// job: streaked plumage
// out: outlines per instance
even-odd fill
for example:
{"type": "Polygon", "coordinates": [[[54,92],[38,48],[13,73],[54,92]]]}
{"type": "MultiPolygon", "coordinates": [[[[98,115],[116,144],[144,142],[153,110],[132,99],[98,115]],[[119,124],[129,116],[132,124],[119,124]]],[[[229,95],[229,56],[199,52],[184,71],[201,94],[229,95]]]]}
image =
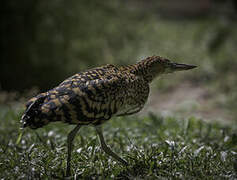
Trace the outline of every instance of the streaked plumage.
{"type": "MultiPolygon", "coordinates": [[[[106,65],[78,73],[67,79],[58,86],[29,100],[26,105],[26,110],[22,118],[23,128],[28,126],[33,129],[39,128],[53,121],[60,121],[71,124],[77,124],[78,126],[91,124],[95,126],[99,125],[108,120],[113,116],[117,116],[134,114],[142,109],[147,100],[149,93],[149,83],[156,77],[161,74],[168,73],[180,70],[185,70],[194,68],[196,66],[173,63],[167,59],[157,56],[151,56],[133,65],[119,67],[112,65],[106,65]]],[[[71,142],[72,141],[76,133],[73,133],[71,142]]],[[[120,161],[123,161],[121,159],[114,157],[120,161]]]]}

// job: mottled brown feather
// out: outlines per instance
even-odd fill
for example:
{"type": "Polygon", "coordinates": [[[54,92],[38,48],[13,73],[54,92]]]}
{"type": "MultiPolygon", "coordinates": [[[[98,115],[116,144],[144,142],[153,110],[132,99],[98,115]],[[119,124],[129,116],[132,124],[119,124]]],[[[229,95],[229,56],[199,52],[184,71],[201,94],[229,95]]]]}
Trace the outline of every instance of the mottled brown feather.
{"type": "Polygon", "coordinates": [[[170,63],[170,61],[164,58],[157,56],[151,56],[133,65],[117,67],[113,65],[106,65],[78,73],[65,80],[58,86],[29,100],[26,105],[26,111],[22,117],[23,127],[39,128],[53,121],[60,121],[72,124],[79,124],[84,125],[91,124],[98,125],[108,120],[113,116],[129,115],[140,111],[146,102],[149,94],[149,83],[157,76],[165,72],[166,63],[170,63]]]}

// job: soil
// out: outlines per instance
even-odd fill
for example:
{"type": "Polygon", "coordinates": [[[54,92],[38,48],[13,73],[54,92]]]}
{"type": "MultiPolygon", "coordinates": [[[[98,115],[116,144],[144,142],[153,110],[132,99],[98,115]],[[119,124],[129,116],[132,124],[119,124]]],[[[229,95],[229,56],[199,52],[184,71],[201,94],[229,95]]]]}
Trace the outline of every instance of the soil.
{"type": "Polygon", "coordinates": [[[140,115],[144,115],[150,112],[156,114],[160,114],[164,116],[174,116],[182,118],[186,118],[194,116],[204,120],[211,121],[215,121],[213,120],[224,122],[229,122],[233,120],[233,118],[228,110],[223,107],[218,99],[220,99],[223,97],[220,95],[212,95],[206,87],[193,85],[190,83],[185,83],[180,85],[174,89],[167,92],[161,92],[157,90],[151,90],[150,96],[147,103],[140,115]]]}

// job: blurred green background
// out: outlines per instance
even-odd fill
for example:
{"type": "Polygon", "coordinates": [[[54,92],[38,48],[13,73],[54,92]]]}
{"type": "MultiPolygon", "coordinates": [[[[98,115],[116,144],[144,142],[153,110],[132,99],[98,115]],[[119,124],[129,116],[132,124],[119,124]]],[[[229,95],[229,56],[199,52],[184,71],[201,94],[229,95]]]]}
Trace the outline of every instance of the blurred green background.
{"type": "MultiPolygon", "coordinates": [[[[196,94],[197,88],[201,91],[200,96],[188,98],[194,101],[192,106],[197,114],[213,114],[214,119],[224,113],[223,118],[236,120],[237,96],[237,75],[236,71],[237,65],[236,55],[237,45],[237,27],[236,23],[237,9],[236,1],[228,0],[170,0],[166,1],[150,0],[133,0],[127,1],[121,0],[113,1],[95,0],[73,0],[69,1],[61,0],[42,1],[38,0],[33,1],[25,0],[21,1],[10,0],[1,2],[1,37],[0,42],[2,50],[0,56],[0,86],[1,90],[0,97],[1,104],[8,104],[13,101],[17,101],[22,98],[34,95],[38,92],[47,90],[54,87],[61,81],[79,71],[100,65],[111,63],[119,65],[131,64],[148,56],[157,55],[163,56],[175,61],[194,64],[199,68],[191,72],[180,73],[162,78],[154,83],[152,90],[154,96],[158,95],[164,99],[169,93],[176,97],[175,91],[177,87],[184,92],[183,97],[186,93],[196,94]]],[[[171,109],[174,107],[166,106],[163,109],[171,109]]],[[[149,104],[147,111],[153,103],[149,104]]],[[[163,105],[158,104],[155,108],[163,105]]]]}
{"type": "Polygon", "coordinates": [[[0,42],[0,179],[64,179],[66,164],[66,137],[73,127],[62,123],[51,123],[46,127],[33,130],[26,128],[19,144],[20,120],[27,99],[41,92],[52,88],[68,77],[80,71],[109,63],[119,65],[133,64],[142,59],[154,55],[159,55],[177,62],[197,65],[199,67],[189,71],[166,75],[159,78],[152,83],[151,94],[145,107],[140,113],[130,117],[114,118],[103,125],[105,138],[114,151],[129,162],[129,167],[122,167],[101,151],[94,129],[83,126],[74,141],[75,145],[72,155],[72,167],[73,179],[237,179],[237,73],[237,5],[236,0],[148,0],[66,0],[1,0],[0,42]]]}

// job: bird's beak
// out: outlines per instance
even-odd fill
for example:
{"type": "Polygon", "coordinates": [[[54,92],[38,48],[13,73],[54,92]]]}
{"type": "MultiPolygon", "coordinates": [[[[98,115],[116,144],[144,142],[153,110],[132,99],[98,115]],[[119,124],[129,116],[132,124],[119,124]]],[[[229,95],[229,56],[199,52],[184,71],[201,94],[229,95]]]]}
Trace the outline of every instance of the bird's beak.
{"type": "Polygon", "coordinates": [[[192,69],[198,67],[194,65],[181,64],[179,63],[172,63],[174,62],[170,63],[170,69],[173,71],[180,71],[192,69]]]}

